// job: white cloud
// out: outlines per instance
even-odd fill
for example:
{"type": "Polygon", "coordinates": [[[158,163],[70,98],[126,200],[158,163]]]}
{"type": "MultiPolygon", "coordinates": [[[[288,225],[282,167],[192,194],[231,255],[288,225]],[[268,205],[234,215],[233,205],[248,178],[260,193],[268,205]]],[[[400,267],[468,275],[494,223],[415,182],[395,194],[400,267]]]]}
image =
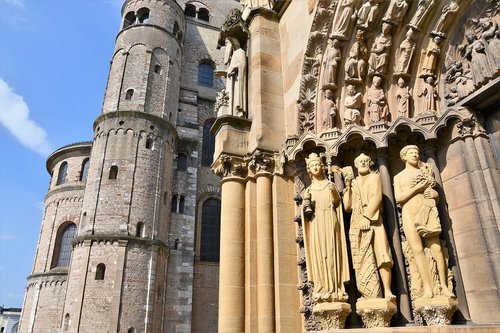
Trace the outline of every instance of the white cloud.
{"type": "Polygon", "coordinates": [[[47,156],[52,151],[51,146],[48,140],[46,131],[42,128],[36,122],[29,118],[29,108],[20,95],[16,94],[8,84],[0,78],[0,123],[6,127],[17,139],[21,144],[43,156],[47,156]]]}
{"type": "Polygon", "coordinates": [[[0,2],[3,2],[17,7],[24,8],[25,6],[24,2],[21,0],[0,0],[0,2]]]}
{"type": "Polygon", "coordinates": [[[18,238],[14,235],[8,234],[0,234],[0,240],[14,240],[18,238]]]}

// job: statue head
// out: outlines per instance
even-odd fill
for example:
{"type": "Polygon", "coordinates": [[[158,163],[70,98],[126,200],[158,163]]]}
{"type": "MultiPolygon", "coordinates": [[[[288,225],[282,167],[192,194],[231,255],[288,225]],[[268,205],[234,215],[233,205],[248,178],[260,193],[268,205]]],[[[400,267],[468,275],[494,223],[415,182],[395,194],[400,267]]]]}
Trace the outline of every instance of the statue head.
{"type": "Polygon", "coordinates": [[[398,85],[401,89],[402,88],[406,86],[406,83],[404,79],[400,77],[398,80],[398,85]]]}
{"type": "Polygon", "coordinates": [[[360,174],[362,175],[366,174],[370,172],[370,168],[373,164],[372,160],[371,159],[367,154],[361,153],[360,155],[356,157],[354,161],[354,165],[360,174]]]}
{"type": "Polygon", "coordinates": [[[372,83],[374,87],[379,88],[381,86],[382,78],[379,76],[373,76],[372,83]]]}
{"type": "Polygon", "coordinates": [[[331,99],[333,95],[331,90],[330,89],[326,89],[324,92],[324,94],[325,98],[330,99],[331,99]]]}
{"type": "Polygon", "coordinates": [[[349,96],[353,96],[356,92],[356,90],[354,86],[352,85],[348,85],[346,89],[347,89],[347,93],[349,96]]]}
{"type": "Polygon", "coordinates": [[[404,147],[403,147],[400,152],[400,159],[406,162],[408,160],[408,156],[406,155],[415,155],[416,153],[417,159],[418,161],[419,157],[419,151],[420,153],[418,146],[414,145],[408,145],[404,147]]]}
{"type": "Polygon", "coordinates": [[[319,176],[323,175],[323,166],[324,166],[320,157],[315,153],[311,153],[308,158],[305,159],[307,168],[307,170],[310,176],[319,176]]]}
{"type": "Polygon", "coordinates": [[[391,30],[392,26],[389,24],[384,22],[382,25],[382,29],[381,30],[384,35],[389,34],[391,30]]]}

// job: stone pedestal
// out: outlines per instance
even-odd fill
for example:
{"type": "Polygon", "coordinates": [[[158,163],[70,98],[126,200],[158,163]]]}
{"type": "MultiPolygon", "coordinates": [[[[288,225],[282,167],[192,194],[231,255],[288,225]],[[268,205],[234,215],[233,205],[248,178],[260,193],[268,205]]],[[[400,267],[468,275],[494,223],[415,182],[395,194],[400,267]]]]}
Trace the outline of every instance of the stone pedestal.
{"type": "Polygon", "coordinates": [[[361,316],[364,326],[368,328],[381,327],[389,327],[392,316],[397,312],[396,299],[375,298],[373,299],[359,299],[356,304],[357,314],[361,316]]]}
{"type": "Polygon", "coordinates": [[[416,313],[420,314],[428,326],[437,326],[450,325],[452,317],[454,313],[458,308],[458,301],[454,298],[447,297],[443,296],[438,296],[431,298],[417,298],[414,303],[416,313]]]}
{"type": "Polygon", "coordinates": [[[313,312],[321,322],[322,327],[327,330],[332,329],[341,329],[345,327],[345,321],[347,317],[351,312],[350,304],[342,302],[331,302],[329,303],[322,303],[316,304],[313,308],[313,312]]]}
{"type": "Polygon", "coordinates": [[[377,122],[371,122],[368,130],[372,132],[373,133],[385,133],[389,127],[387,123],[384,121],[379,121],[377,122]]]}

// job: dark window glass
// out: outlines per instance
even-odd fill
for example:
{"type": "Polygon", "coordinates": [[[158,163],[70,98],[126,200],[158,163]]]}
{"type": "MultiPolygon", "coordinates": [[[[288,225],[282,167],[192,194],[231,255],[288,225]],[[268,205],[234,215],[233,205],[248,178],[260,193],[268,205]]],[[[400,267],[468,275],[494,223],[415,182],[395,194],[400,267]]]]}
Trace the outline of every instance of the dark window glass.
{"type": "Polygon", "coordinates": [[[90,162],[88,158],[83,161],[81,170],[80,175],[80,181],[81,181],[85,182],[87,178],[89,166],[89,162],[90,162]]]}
{"type": "Polygon", "coordinates": [[[210,120],[204,123],[203,130],[202,155],[202,166],[211,166],[213,159],[214,152],[215,146],[215,139],[214,135],[210,132],[210,128],[211,128],[213,124],[213,120],[210,120]]]}
{"type": "Polygon", "coordinates": [[[67,162],[63,162],[60,167],[57,180],[56,185],[64,184],[66,181],[67,172],[68,166],[67,162]]]}
{"type": "Polygon", "coordinates": [[[126,94],[125,99],[127,100],[131,100],[133,96],[134,92],[134,90],[132,89],[130,89],[126,91],[126,94]]]}
{"type": "Polygon", "coordinates": [[[201,261],[217,262],[219,261],[220,245],[220,210],[221,212],[220,200],[214,199],[208,199],[203,203],[202,210],[201,242],[200,257],[201,261]]]}
{"type": "Polygon", "coordinates": [[[124,19],[123,28],[125,28],[135,23],[135,13],[133,12],[128,12],[125,17],[124,19]]]}
{"type": "Polygon", "coordinates": [[[184,11],[186,16],[195,17],[196,17],[196,7],[194,5],[190,4],[186,4],[185,9],[184,11]]]}
{"type": "Polygon", "coordinates": [[[95,280],[104,280],[105,275],[106,267],[103,263],[101,263],[97,265],[96,269],[95,280]]]}
{"type": "Polygon", "coordinates": [[[138,17],[138,22],[141,24],[145,24],[149,22],[149,9],[145,8],[140,8],[137,15],[138,17]]]}
{"type": "Polygon", "coordinates": [[[187,171],[187,156],[184,154],[179,154],[177,158],[177,171],[187,171]]]}
{"type": "Polygon", "coordinates": [[[209,10],[205,8],[200,8],[198,11],[198,19],[206,21],[209,21],[209,10]]]}
{"type": "Polygon", "coordinates": [[[117,179],[118,171],[118,166],[112,166],[110,169],[109,175],[109,179],[117,180],[115,179],[117,179]]]}
{"type": "Polygon", "coordinates": [[[73,247],[72,242],[76,234],[76,224],[70,224],[66,226],[61,236],[58,256],[57,263],[57,267],[68,267],[70,263],[71,255],[73,247]]]}
{"type": "Polygon", "coordinates": [[[149,138],[146,139],[145,148],[148,149],[152,149],[153,145],[153,139],[149,138]]]}
{"type": "Polygon", "coordinates": [[[171,205],[171,212],[177,212],[177,195],[173,195],[171,205]]]}
{"type": "Polygon", "coordinates": [[[185,201],[185,197],[183,196],[181,196],[179,200],[179,206],[178,211],[181,215],[182,214],[184,213],[185,201]]]}
{"type": "Polygon", "coordinates": [[[136,232],[136,237],[143,237],[144,228],[144,224],[143,222],[139,222],[137,223],[136,232]]]}
{"type": "Polygon", "coordinates": [[[203,86],[212,87],[213,87],[214,75],[214,71],[213,67],[209,64],[205,63],[201,63],[198,69],[198,84],[203,86]]]}

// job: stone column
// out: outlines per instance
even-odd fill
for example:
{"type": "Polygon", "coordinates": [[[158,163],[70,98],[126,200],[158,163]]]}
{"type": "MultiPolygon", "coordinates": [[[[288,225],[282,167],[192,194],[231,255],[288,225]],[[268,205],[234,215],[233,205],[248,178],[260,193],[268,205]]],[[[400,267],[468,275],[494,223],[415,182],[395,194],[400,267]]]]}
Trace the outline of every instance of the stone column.
{"type": "Polygon", "coordinates": [[[257,294],[258,326],[258,332],[275,332],[274,299],[274,273],[273,250],[273,227],[272,186],[272,173],[265,171],[261,171],[256,174],[257,232],[257,294]]]}
{"type": "Polygon", "coordinates": [[[385,218],[385,224],[387,235],[391,242],[393,249],[393,256],[394,266],[392,270],[393,274],[393,280],[397,290],[399,291],[398,296],[399,321],[406,324],[412,320],[410,301],[410,293],[407,282],[405,265],[401,243],[399,227],[399,223],[396,211],[396,204],[393,191],[392,179],[389,170],[389,165],[387,151],[379,151],[377,157],[382,185],[384,214],[385,218]]]}
{"type": "Polygon", "coordinates": [[[219,293],[219,311],[218,326],[219,332],[244,332],[245,327],[244,323],[245,313],[245,300],[244,277],[245,273],[244,256],[244,227],[245,205],[245,190],[243,178],[235,175],[231,175],[222,179],[221,184],[221,220],[220,243],[220,264],[219,293]]]}

